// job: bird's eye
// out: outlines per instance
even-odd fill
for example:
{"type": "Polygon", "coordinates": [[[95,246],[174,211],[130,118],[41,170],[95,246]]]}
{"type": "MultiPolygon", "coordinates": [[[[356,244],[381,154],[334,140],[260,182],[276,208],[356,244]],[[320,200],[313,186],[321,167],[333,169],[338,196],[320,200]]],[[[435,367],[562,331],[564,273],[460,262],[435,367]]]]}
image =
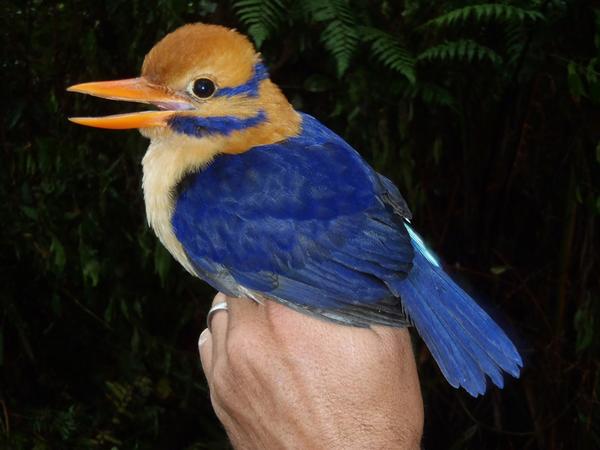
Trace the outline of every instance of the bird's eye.
{"type": "Polygon", "coordinates": [[[216,89],[214,83],[210,79],[204,78],[200,78],[195,80],[193,84],[192,89],[194,95],[200,98],[207,98],[213,95],[216,89]]]}

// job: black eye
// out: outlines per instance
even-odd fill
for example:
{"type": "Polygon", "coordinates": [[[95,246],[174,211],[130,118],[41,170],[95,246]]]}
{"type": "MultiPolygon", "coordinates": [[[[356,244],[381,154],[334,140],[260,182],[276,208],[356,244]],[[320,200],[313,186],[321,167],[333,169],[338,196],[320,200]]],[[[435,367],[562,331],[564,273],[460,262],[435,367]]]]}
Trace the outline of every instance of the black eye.
{"type": "Polygon", "coordinates": [[[215,86],[213,82],[209,79],[205,78],[201,78],[194,81],[193,88],[192,87],[193,92],[197,97],[202,98],[207,98],[211,96],[215,90],[215,86]]]}

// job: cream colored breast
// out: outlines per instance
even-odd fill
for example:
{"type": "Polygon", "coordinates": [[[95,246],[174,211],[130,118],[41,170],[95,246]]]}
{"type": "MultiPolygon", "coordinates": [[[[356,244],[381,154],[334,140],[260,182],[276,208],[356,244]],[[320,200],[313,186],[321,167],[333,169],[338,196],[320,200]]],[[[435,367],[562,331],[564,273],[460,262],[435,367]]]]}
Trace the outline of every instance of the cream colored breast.
{"type": "Polygon", "coordinates": [[[186,255],[184,249],[174,233],[171,221],[175,206],[174,192],[177,183],[191,170],[198,169],[210,162],[216,153],[212,145],[207,145],[203,148],[198,146],[198,141],[181,136],[175,143],[173,139],[169,139],[167,147],[165,140],[153,139],[142,161],[143,169],[143,187],[147,218],[150,225],[161,242],[173,256],[188,272],[195,274],[193,267],[186,255]]]}

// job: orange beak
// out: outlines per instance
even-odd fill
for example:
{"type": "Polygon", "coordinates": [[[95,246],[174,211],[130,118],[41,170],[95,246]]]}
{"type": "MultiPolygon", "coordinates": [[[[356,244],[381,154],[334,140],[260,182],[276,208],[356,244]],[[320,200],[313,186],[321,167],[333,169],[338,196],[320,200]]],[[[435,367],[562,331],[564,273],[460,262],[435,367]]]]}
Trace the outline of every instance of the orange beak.
{"type": "Polygon", "coordinates": [[[193,109],[189,101],[184,97],[176,94],[161,86],[152,84],[142,77],[130,79],[100,82],[94,82],[79,84],[69,87],[66,91],[82,93],[108,99],[153,104],[164,110],[160,111],[147,111],[135,113],[121,114],[102,117],[78,117],[68,118],[72,122],[82,125],[101,128],[114,129],[126,129],[156,127],[163,127],[167,125],[169,120],[177,111],[193,109]]]}

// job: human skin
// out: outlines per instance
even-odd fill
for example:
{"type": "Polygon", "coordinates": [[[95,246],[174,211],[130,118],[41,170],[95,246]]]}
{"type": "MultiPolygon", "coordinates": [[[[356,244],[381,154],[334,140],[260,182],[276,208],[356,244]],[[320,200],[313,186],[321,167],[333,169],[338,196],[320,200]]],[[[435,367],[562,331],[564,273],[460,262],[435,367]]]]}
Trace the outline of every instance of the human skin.
{"type": "Polygon", "coordinates": [[[218,293],[212,304],[227,301],[229,310],[216,312],[212,318],[211,329],[202,331],[199,342],[200,357],[209,386],[212,403],[217,416],[224,426],[235,449],[419,449],[423,426],[423,406],[415,360],[408,330],[377,326],[367,329],[341,326],[305,315],[271,301],[259,304],[246,299],[230,298],[218,293]]]}

